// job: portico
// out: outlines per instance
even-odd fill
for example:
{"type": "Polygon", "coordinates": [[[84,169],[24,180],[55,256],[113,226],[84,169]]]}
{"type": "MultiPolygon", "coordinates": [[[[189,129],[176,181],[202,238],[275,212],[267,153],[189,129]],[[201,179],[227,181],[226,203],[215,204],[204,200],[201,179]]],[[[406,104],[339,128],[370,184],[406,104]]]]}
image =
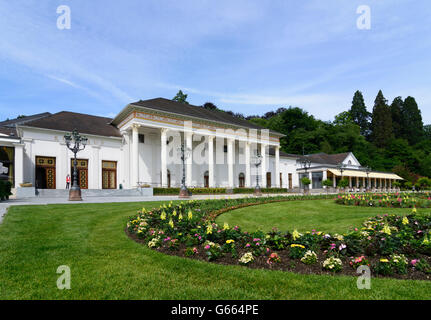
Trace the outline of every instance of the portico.
{"type": "MultiPolygon", "coordinates": [[[[179,187],[181,182],[182,170],[178,149],[183,142],[187,151],[186,164],[186,185],[190,187],[204,187],[206,175],[209,188],[219,187],[232,188],[239,187],[240,174],[243,178],[245,187],[253,187],[254,178],[257,173],[263,187],[266,187],[267,175],[271,168],[275,177],[280,177],[280,151],[279,138],[283,135],[238,125],[228,125],[223,122],[211,121],[189,117],[184,115],[158,112],[141,106],[128,105],[113,122],[120,130],[124,138],[125,149],[131,167],[128,187],[132,188],[142,185],[146,185],[168,187],[168,172],[170,173],[171,187],[179,187]],[[258,153],[262,155],[262,164],[258,173],[254,172],[251,167],[251,159],[258,153]],[[269,148],[275,149],[274,157],[269,157],[269,148]],[[145,144],[151,146],[151,153],[145,151],[145,144]],[[149,172],[160,172],[160,177],[149,172]]],[[[273,186],[280,187],[280,179],[276,178],[273,186]]]]}

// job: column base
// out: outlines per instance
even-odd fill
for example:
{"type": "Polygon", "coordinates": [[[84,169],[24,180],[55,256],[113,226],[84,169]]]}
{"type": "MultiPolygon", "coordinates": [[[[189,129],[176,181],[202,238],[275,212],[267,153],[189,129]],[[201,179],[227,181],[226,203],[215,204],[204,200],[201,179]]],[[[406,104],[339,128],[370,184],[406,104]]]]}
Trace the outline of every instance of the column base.
{"type": "Polygon", "coordinates": [[[69,192],[69,201],[82,201],[81,193],[81,189],[71,189],[69,192]]]}
{"type": "Polygon", "coordinates": [[[179,198],[190,198],[192,194],[185,186],[180,188],[179,198]]]}

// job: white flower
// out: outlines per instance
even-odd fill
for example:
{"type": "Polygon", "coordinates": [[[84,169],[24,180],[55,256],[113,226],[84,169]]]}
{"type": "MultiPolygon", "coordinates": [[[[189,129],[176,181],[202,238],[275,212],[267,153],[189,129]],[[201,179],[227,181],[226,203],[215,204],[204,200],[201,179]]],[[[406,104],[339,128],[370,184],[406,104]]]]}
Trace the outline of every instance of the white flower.
{"type": "Polygon", "coordinates": [[[250,252],[246,253],[239,259],[239,262],[243,264],[247,264],[254,260],[253,254],[250,252]]]}

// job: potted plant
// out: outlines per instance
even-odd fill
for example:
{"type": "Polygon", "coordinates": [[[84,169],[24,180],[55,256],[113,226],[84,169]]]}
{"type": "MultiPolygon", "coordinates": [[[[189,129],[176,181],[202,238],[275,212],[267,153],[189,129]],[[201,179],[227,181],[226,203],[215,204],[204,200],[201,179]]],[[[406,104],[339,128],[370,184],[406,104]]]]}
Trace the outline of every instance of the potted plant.
{"type": "Polygon", "coordinates": [[[341,192],[342,189],[344,191],[349,185],[349,181],[347,179],[343,178],[343,179],[339,181],[338,186],[341,192]]]}
{"type": "Polygon", "coordinates": [[[301,182],[304,187],[304,194],[309,192],[309,185],[311,184],[311,180],[307,177],[303,177],[301,180],[301,182]]]}
{"type": "Polygon", "coordinates": [[[327,179],[323,181],[322,184],[326,190],[328,194],[330,188],[333,186],[333,181],[331,179],[327,179]]]}

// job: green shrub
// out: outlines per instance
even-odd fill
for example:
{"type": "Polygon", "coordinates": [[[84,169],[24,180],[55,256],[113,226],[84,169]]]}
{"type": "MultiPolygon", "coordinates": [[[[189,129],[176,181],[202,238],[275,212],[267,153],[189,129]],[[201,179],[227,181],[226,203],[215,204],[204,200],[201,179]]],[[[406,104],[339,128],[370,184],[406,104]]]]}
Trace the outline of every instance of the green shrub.
{"type": "MultiPolygon", "coordinates": [[[[189,188],[190,192],[194,195],[201,194],[227,194],[227,188],[189,188]]],[[[180,191],[180,188],[165,188],[157,187],[153,189],[153,195],[178,195],[180,191]]],[[[275,194],[282,193],[287,193],[289,189],[283,188],[261,188],[261,193],[271,193],[275,194]]],[[[255,189],[253,188],[234,188],[233,191],[234,194],[253,194],[255,189]]]]}
{"type": "Polygon", "coordinates": [[[0,201],[5,200],[7,200],[12,193],[11,192],[12,187],[12,183],[9,181],[0,180],[0,201]]]}

